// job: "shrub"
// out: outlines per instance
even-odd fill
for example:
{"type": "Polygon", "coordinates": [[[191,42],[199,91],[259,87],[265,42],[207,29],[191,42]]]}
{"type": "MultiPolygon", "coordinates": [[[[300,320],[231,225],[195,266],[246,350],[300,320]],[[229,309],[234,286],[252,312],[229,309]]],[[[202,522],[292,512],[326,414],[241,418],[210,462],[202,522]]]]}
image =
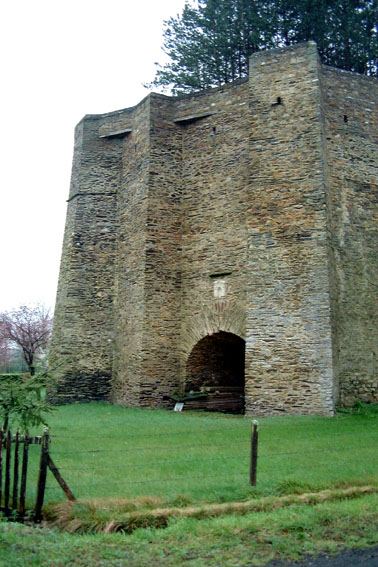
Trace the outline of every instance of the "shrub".
{"type": "Polygon", "coordinates": [[[39,375],[30,376],[30,374],[0,374],[0,418],[3,430],[6,431],[12,424],[21,427],[24,431],[28,427],[42,424],[47,425],[44,415],[52,410],[44,395],[46,381],[45,376],[39,375]]]}

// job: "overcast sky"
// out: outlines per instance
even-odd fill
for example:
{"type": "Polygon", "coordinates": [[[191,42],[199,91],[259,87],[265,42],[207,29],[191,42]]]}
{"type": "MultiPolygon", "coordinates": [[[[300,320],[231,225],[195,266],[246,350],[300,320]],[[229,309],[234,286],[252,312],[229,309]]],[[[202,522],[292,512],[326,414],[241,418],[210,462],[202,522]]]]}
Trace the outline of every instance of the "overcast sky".
{"type": "Polygon", "coordinates": [[[59,2],[52,0],[12,0],[1,3],[0,14],[2,147],[1,152],[1,208],[0,239],[1,245],[0,312],[20,305],[41,302],[53,308],[55,300],[72,160],[74,127],[85,114],[107,112],[135,105],[149,92],[141,84],[153,80],[156,62],[165,60],[161,50],[163,20],[181,13],[185,0],[80,0],[59,2]]]}

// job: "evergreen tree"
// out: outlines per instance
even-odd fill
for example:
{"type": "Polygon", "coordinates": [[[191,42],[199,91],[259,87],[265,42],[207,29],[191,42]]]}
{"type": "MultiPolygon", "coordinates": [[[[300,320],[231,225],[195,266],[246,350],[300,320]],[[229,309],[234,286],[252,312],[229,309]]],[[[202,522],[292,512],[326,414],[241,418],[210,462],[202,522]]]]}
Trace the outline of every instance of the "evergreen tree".
{"type": "Polygon", "coordinates": [[[318,0],[314,2],[310,0],[281,0],[279,3],[280,15],[278,33],[284,44],[289,45],[303,41],[314,40],[317,44],[320,56],[323,63],[347,70],[378,76],[377,64],[378,60],[378,0],[318,0]]]}
{"type": "Polygon", "coordinates": [[[313,40],[317,43],[322,63],[378,77],[378,0],[197,0],[196,5],[186,4],[181,15],[165,22],[163,49],[171,59],[165,66],[159,66],[155,79],[149,86],[162,87],[171,90],[173,94],[189,92],[227,83],[248,74],[248,60],[251,54],[259,50],[293,44],[304,41],[313,40]]]}
{"type": "Polygon", "coordinates": [[[173,94],[181,92],[190,92],[230,82],[248,73],[248,59],[250,54],[264,46],[272,48],[275,44],[273,37],[275,29],[268,20],[270,1],[252,0],[198,0],[197,7],[186,5],[180,17],[168,19],[163,34],[163,49],[170,57],[169,63],[159,67],[154,81],[148,86],[157,86],[171,89],[173,94]]]}

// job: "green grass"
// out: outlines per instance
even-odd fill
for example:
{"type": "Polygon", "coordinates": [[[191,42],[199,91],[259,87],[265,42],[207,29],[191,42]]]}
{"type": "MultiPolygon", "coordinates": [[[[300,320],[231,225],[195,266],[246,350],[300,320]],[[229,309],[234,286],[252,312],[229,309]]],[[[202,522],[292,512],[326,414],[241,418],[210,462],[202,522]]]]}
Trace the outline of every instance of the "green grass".
{"type": "Polygon", "coordinates": [[[0,522],[0,567],[64,567],[74,565],[78,567],[138,567],[142,565],[171,567],[181,565],[192,567],[241,567],[264,566],[270,560],[276,558],[289,560],[322,552],[333,553],[346,547],[366,547],[378,544],[378,523],[377,519],[378,495],[372,494],[358,499],[324,503],[313,506],[295,505],[271,512],[251,513],[241,517],[232,515],[202,520],[190,518],[171,521],[165,530],[140,529],[129,535],[116,534],[106,535],[72,535],[54,530],[29,528],[0,522]]]}
{"type": "MultiPolygon", "coordinates": [[[[377,483],[377,457],[378,435],[376,406],[366,409],[362,406],[357,412],[341,413],[334,418],[310,417],[282,417],[259,419],[258,483],[256,488],[248,486],[251,420],[240,416],[228,416],[220,414],[175,412],[155,410],[130,409],[99,403],[59,407],[50,417],[52,441],[50,449],[52,457],[75,496],[80,499],[105,498],[137,498],[148,495],[159,499],[162,505],[183,505],[201,502],[222,502],[247,499],[263,495],[275,495],[341,486],[377,483]]],[[[49,473],[45,502],[56,502],[65,498],[51,473],[49,473]]],[[[39,447],[32,447],[33,452],[38,454],[39,447]]]]}
{"type": "MultiPolygon", "coordinates": [[[[377,407],[360,406],[356,411],[343,412],[332,418],[310,417],[286,417],[259,419],[258,485],[255,489],[248,484],[251,419],[218,414],[182,413],[129,409],[103,404],[62,406],[50,417],[52,440],[51,455],[75,495],[87,502],[76,504],[77,521],[88,520],[88,500],[93,499],[93,523],[106,521],[119,510],[168,506],[200,505],[236,501],[272,499],[272,510],[262,505],[259,511],[204,518],[168,518],[165,529],[140,528],[129,534],[74,535],[47,528],[39,529],[0,522],[0,567],[68,566],[83,567],[123,567],[187,565],[191,567],[240,567],[262,566],[272,559],[296,559],[304,554],[331,553],[346,547],[364,547],[378,544],[377,493],[346,500],[335,499],[311,505],[291,499],[282,509],[273,504],[279,495],[356,485],[377,485],[377,407]],[[114,505],[105,502],[113,498],[114,505]]],[[[48,473],[47,509],[65,498],[50,472],[48,473]]],[[[31,447],[34,470],[30,470],[29,499],[32,503],[40,447],[31,447]]]]}

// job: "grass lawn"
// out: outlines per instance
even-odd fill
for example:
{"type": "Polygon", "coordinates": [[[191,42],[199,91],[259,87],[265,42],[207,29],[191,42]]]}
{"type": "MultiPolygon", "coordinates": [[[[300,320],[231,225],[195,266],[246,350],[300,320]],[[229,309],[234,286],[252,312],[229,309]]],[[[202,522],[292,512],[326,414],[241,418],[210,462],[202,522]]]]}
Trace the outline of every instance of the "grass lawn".
{"type": "MultiPolygon", "coordinates": [[[[339,414],[333,418],[311,417],[297,417],[267,418],[259,420],[259,447],[257,488],[249,487],[250,432],[251,420],[243,417],[204,413],[179,413],[155,410],[130,409],[100,403],[94,404],[64,406],[57,409],[50,418],[52,440],[51,455],[76,498],[137,498],[146,495],[159,498],[167,505],[191,504],[203,501],[220,502],[245,499],[260,495],[272,495],[338,486],[377,483],[378,445],[377,411],[362,408],[360,412],[339,414]]],[[[63,494],[50,473],[48,479],[47,502],[62,500],[63,494]]]]}
{"type": "Polygon", "coordinates": [[[139,529],[129,535],[119,534],[73,535],[55,530],[30,528],[0,522],[0,567],[140,567],[144,565],[174,567],[183,565],[191,567],[242,567],[263,566],[272,559],[293,559],[322,552],[332,553],[347,547],[366,547],[378,544],[378,523],[377,519],[378,499],[376,494],[352,500],[328,502],[313,506],[295,506],[270,512],[248,514],[244,516],[231,515],[203,520],[189,519],[172,520],[166,529],[139,529]]]}
{"type": "MultiPolygon", "coordinates": [[[[145,511],[170,507],[200,506],[233,501],[272,501],[272,509],[264,507],[259,511],[246,511],[241,515],[231,513],[218,517],[168,518],[165,529],[139,528],[130,534],[72,534],[48,528],[39,529],[0,522],[0,567],[43,566],[111,567],[144,565],[241,566],[265,565],[272,558],[295,559],[301,555],[336,551],[345,547],[378,545],[378,495],[373,493],[346,499],[331,500],[310,505],[293,500],[276,510],[274,502],[284,495],[352,486],[377,485],[378,408],[362,406],[358,411],[342,413],[333,418],[309,417],[260,418],[257,488],[248,486],[251,419],[219,414],[138,410],[99,403],[59,407],[49,419],[52,438],[51,455],[74,494],[81,499],[71,510],[77,520],[76,530],[85,525],[93,530],[137,507],[145,511]]],[[[49,472],[45,506],[50,511],[66,498],[49,472]]],[[[32,447],[34,466],[31,476],[36,475],[39,447],[32,447]]],[[[34,500],[34,483],[32,477],[29,486],[29,502],[34,500]]]]}

